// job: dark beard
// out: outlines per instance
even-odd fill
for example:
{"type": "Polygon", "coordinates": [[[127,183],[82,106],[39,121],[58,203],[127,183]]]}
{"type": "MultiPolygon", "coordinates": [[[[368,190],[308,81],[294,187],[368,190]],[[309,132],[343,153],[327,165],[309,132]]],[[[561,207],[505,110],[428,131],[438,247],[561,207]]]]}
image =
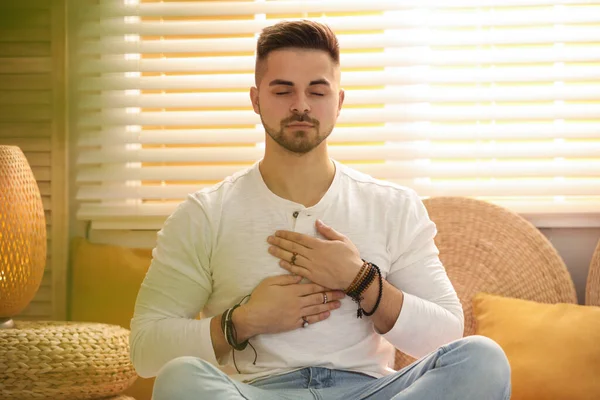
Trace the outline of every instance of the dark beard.
{"type": "Polygon", "coordinates": [[[305,154],[311,151],[322,143],[332,132],[333,126],[327,131],[322,133],[320,131],[320,124],[318,120],[310,118],[307,114],[299,115],[294,115],[281,121],[279,130],[269,127],[262,118],[262,113],[259,113],[261,120],[266,132],[272,139],[282,147],[291,152],[298,154],[305,154]],[[286,135],[284,131],[286,126],[293,122],[309,122],[314,126],[305,130],[299,129],[293,132],[293,139],[286,135]],[[316,131],[314,140],[311,141],[308,137],[309,135],[308,129],[313,129],[316,131]]]}

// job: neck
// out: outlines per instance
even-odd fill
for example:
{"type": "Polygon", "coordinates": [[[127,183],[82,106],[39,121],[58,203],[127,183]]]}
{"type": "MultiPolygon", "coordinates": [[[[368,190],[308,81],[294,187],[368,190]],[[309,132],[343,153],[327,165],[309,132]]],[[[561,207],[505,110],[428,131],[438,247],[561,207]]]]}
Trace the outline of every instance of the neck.
{"type": "Polygon", "coordinates": [[[280,197],[305,206],[310,207],[318,203],[327,191],[333,180],[335,173],[335,166],[329,157],[325,140],[318,147],[305,154],[294,154],[273,143],[267,143],[263,160],[259,164],[259,169],[266,185],[273,193],[280,197]]]}

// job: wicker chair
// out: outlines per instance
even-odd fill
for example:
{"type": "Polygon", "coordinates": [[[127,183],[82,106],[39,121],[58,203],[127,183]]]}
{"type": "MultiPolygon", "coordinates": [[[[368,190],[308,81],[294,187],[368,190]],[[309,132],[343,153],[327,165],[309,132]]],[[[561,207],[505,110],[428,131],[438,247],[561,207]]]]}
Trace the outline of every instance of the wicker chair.
{"type": "Polygon", "coordinates": [[[126,395],[118,395],[118,396],[102,398],[97,400],[135,400],[134,398],[126,395]]]}
{"type": "MultiPolygon", "coordinates": [[[[511,211],[484,201],[460,197],[434,197],[424,201],[430,217],[436,224],[438,231],[435,241],[440,251],[440,258],[457,292],[463,307],[465,318],[464,337],[475,333],[475,323],[472,313],[472,297],[479,292],[484,292],[546,303],[577,303],[575,287],[563,261],[554,248],[542,233],[526,220],[511,211]]],[[[415,359],[399,351],[397,351],[395,367],[399,369],[412,363],[415,359]]]]}
{"type": "Polygon", "coordinates": [[[599,241],[592,258],[589,269],[586,287],[586,297],[585,301],[586,305],[600,306],[600,241],[599,241]]]}

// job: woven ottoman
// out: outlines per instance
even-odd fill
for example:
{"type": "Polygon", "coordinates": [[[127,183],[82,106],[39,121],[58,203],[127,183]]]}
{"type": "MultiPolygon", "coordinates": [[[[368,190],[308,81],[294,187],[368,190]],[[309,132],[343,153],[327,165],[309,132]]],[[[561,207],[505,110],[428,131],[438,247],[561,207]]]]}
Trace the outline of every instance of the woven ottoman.
{"type": "Polygon", "coordinates": [[[129,357],[129,331],[119,326],[96,323],[15,321],[16,326],[12,329],[0,329],[0,398],[4,400],[23,399],[55,399],[67,400],[90,399],[112,399],[127,400],[132,398],[119,395],[133,383],[137,377],[129,357]]]}

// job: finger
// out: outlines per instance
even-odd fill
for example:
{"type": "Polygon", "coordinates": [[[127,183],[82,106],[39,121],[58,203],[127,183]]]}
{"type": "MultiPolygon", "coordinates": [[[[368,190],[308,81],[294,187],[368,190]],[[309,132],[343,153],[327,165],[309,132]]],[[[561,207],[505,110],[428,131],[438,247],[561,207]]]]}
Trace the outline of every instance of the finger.
{"type": "Polygon", "coordinates": [[[269,284],[274,285],[282,285],[280,286],[286,285],[297,284],[302,278],[303,277],[296,275],[286,274],[284,275],[280,275],[267,278],[266,277],[266,281],[267,279],[269,284]]]}
{"type": "Polygon", "coordinates": [[[319,232],[320,233],[326,238],[330,240],[344,240],[345,238],[346,237],[342,234],[338,232],[329,226],[325,225],[321,220],[317,220],[316,223],[316,227],[319,232]]]}
{"type": "MultiPolygon", "coordinates": [[[[298,265],[293,265],[288,262],[284,260],[280,260],[279,265],[286,270],[293,274],[302,276],[310,280],[312,280],[310,276],[311,275],[309,270],[308,269],[298,265]]],[[[296,261],[297,263],[298,258],[298,256],[296,261]]]]}
{"type": "Polygon", "coordinates": [[[320,285],[313,283],[305,283],[307,284],[302,284],[298,285],[297,290],[297,295],[300,296],[305,296],[312,295],[316,293],[323,292],[327,290],[326,288],[320,285]]]}
{"type": "Polygon", "coordinates": [[[301,244],[285,239],[281,237],[274,236],[270,236],[267,238],[267,242],[272,245],[280,248],[289,252],[301,254],[308,258],[308,254],[310,249],[301,244]]]}
{"type": "Polygon", "coordinates": [[[310,305],[312,306],[303,307],[301,311],[302,315],[308,316],[312,316],[323,313],[332,311],[339,308],[342,304],[337,300],[326,304],[310,305]]]}
{"type": "Polygon", "coordinates": [[[327,302],[324,302],[325,298],[322,291],[322,293],[313,294],[308,296],[305,296],[302,300],[302,304],[305,308],[313,306],[320,306],[318,305],[328,306],[332,304],[341,304],[338,299],[332,299],[328,293],[327,296],[327,302]]]}
{"type": "Polygon", "coordinates": [[[339,300],[343,299],[346,295],[342,292],[336,291],[325,291],[307,296],[311,302],[306,304],[325,304],[339,300]]]}
{"type": "Polygon", "coordinates": [[[268,249],[269,253],[278,258],[291,264],[295,265],[306,266],[309,260],[303,255],[298,253],[293,253],[289,251],[283,249],[276,246],[270,246],[268,249]],[[294,261],[292,264],[292,260],[294,261]]]}
{"type": "MultiPolygon", "coordinates": [[[[313,324],[317,323],[326,319],[330,316],[330,311],[324,311],[324,312],[316,314],[311,315],[307,315],[304,317],[308,323],[307,327],[313,324]]],[[[303,328],[304,322],[305,321],[301,318],[299,321],[299,326],[303,328]]]]}
{"type": "Polygon", "coordinates": [[[346,294],[342,291],[336,290],[327,293],[329,302],[330,301],[333,300],[340,300],[345,298],[346,296],[346,294]]]}
{"type": "Polygon", "coordinates": [[[275,236],[283,239],[297,243],[307,248],[311,249],[316,248],[314,247],[320,243],[320,239],[307,235],[296,232],[286,231],[282,230],[275,232],[275,236]]]}

